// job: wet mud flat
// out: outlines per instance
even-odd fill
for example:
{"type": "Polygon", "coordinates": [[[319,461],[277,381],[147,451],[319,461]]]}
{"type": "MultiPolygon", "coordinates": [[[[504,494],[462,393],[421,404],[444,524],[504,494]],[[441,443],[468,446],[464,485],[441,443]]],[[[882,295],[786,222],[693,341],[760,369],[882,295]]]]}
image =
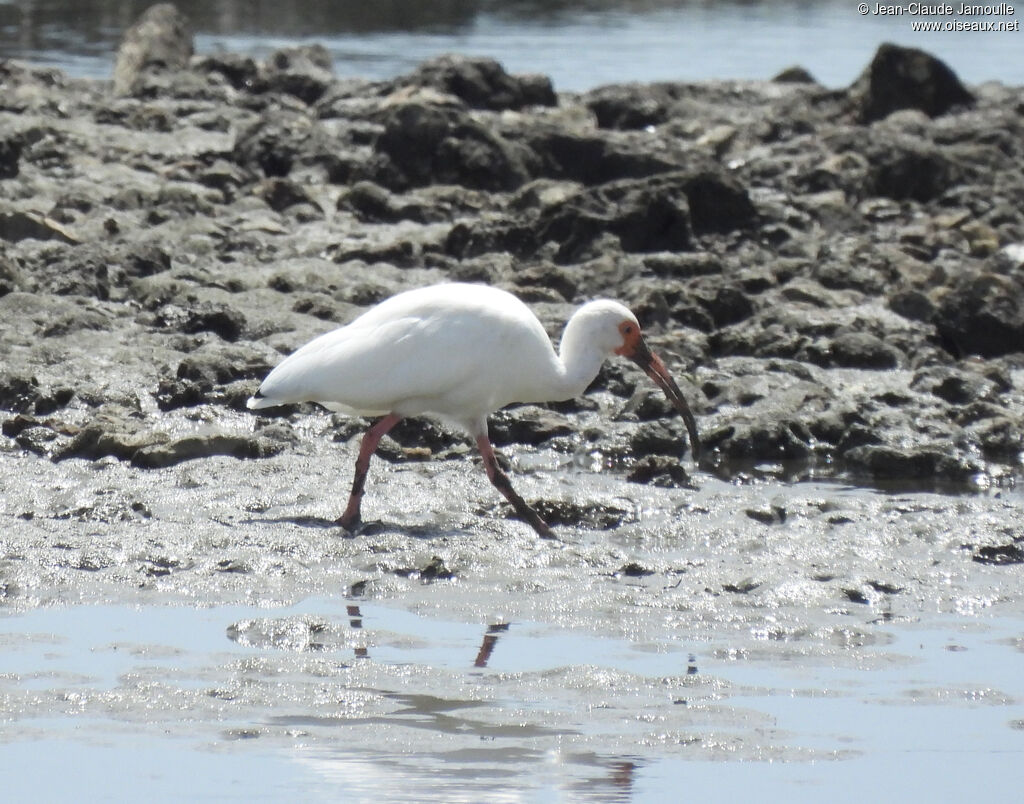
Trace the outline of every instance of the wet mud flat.
{"type": "Polygon", "coordinates": [[[167,23],[159,68],[133,55],[154,44],[129,34],[114,85],[0,62],[0,597],[2,755],[49,774],[60,757],[96,769],[130,763],[170,800],[186,767],[192,783],[281,798],[289,790],[414,800],[495,795],[652,800],[669,785],[721,792],[722,778],[808,797],[871,778],[960,789],[972,768],[998,798],[1021,761],[1024,530],[1019,485],[1024,426],[1024,90],[995,83],[970,88],[925,53],[883,46],[848,90],[827,90],[796,69],[772,81],[612,86],[581,94],[556,93],[544,76],[511,76],[489,60],[441,58],[389,83],[338,78],[316,46],[279,52],[262,64],[228,54],[191,59],[187,28],[167,23]],[[490,430],[520,491],[555,527],[557,540],[540,540],[498,500],[466,439],[432,424],[402,423],[381,446],[363,507],[373,526],[351,539],[337,529],[363,424],[304,405],[254,417],[243,403],[282,355],[395,292],[443,280],[480,281],[510,289],[531,304],[554,338],[579,301],[611,295],[632,307],[694,407],[708,456],[697,466],[684,454],[685,430],[634,368],[610,361],[586,396],[569,404],[515,407],[495,415],[490,430]]]}
{"type": "MultiPolygon", "coordinates": [[[[692,490],[643,488],[625,498],[623,474],[564,468],[525,470],[524,493],[538,495],[555,482],[585,505],[606,510],[634,506],[635,519],[612,529],[561,528],[559,541],[540,540],[522,523],[481,512],[480,479],[450,460],[431,473],[416,465],[385,466],[377,483],[396,487],[406,512],[383,514],[379,532],[346,540],[330,527],[331,503],[314,491],[337,483],[339,448],[323,437],[243,478],[238,459],[219,457],[147,475],[117,462],[100,469],[62,461],[67,503],[105,499],[126,513],[142,499],[150,513],[107,523],[81,511],[17,520],[5,532],[5,579],[10,591],[0,633],[6,665],[0,680],[5,725],[0,754],[30,772],[15,777],[34,788],[38,772],[62,763],[85,764],[99,788],[128,799],[138,787],[170,799],[214,786],[274,801],[292,792],[351,800],[449,800],[454,796],[654,801],[679,784],[711,794],[767,788],[811,801],[825,791],[841,797],[882,779],[893,793],[969,791],[980,776],[991,781],[994,800],[1013,801],[1021,753],[1024,607],[1012,558],[990,549],[1019,528],[1020,494],[883,493],[832,484],[768,481],[737,486],[703,475],[692,490]],[[268,484],[281,499],[266,503],[268,484]]],[[[513,464],[530,465],[533,455],[512,450],[513,464]]]]}

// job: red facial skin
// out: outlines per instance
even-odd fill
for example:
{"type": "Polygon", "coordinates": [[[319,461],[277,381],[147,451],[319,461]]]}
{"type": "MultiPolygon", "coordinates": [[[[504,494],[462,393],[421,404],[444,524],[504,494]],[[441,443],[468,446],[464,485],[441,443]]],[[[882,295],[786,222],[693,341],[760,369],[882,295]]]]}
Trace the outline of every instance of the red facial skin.
{"type": "Polygon", "coordinates": [[[622,322],[618,328],[623,338],[623,345],[615,350],[615,353],[630,359],[643,369],[648,376],[661,388],[670,402],[682,416],[688,432],[692,453],[695,460],[700,458],[700,443],[695,419],[679,388],[670,375],[662,360],[649,349],[637,324],[628,320],[622,322]]]}

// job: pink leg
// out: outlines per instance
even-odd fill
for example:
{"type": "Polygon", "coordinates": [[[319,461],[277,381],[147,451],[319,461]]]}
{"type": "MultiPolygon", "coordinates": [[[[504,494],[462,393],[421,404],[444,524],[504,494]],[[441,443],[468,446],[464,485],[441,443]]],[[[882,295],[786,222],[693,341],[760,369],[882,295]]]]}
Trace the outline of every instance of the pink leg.
{"type": "Polygon", "coordinates": [[[556,538],[550,528],[513,488],[508,477],[503,471],[498,464],[488,437],[484,434],[477,437],[476,442],[483,459],[485,470],[490,481],[506,498],[513,506],[518,516],[532,526],[535,531],[543,538],[556,538]]]}
{"type": "Polygon", "coordinates": [[[345,512],[338,521],[339,525],[350,531],[357,527],[361,521],[360,508],[367,474],[371,457],[375,451],[381,438],[401,420],[401,416],[394,414],[389,414],[376,422],[367,430],[362,438],[358,457],[356,463],[352,489],[345,512]]]}

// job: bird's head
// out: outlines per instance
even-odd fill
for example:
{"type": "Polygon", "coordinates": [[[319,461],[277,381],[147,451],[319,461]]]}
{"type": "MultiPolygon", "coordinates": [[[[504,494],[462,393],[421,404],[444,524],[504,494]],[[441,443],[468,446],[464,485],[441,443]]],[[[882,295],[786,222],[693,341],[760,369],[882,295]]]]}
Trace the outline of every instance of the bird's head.
{"type": "Polygon", "coordinates": [[[629,309],[616,302],[605,300],[599,300],[584,306],[579,312],[585,318],[590,337],[601,347],[612,353],[628,358],[639,366],[662,390],[672,405],[681,415],[686,425],[694,458],[700,458],[700,443],[695,419],[678,386],[672,378],[662,360],[650,350],[644,338],[637,318],[629,309]]]}

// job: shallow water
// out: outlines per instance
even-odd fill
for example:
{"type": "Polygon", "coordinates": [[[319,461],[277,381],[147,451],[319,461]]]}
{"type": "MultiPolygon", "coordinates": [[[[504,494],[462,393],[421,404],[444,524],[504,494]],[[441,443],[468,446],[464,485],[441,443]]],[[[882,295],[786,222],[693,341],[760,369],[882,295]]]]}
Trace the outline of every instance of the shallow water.
{"type": "Polygon", "coordinates": [[[983,779],[986,801],[1017,801],[1020,763],[1024,760],[1024,620],[981,616],[900,623],[861,618],[850,626],[863,634],[829,655],[765,649],[755,637],[738,635],[729,649],[684,638],[638,642],[533,622],[467,623],[445,615],[443,602],[429,614],[344,598],[309,598],[289,607],[101,605],[44,609],[0,619],[5,668],[0,685],[7,715],[0,755],[11,800],[69,800],[83,789],[102,791],[105,800],[131,800],[144,788],[150,801],[281,799],[375,801],[660,801],[671,791],[717,798],[759,795],[798,801],[852,801],[870,791],[916,800],[962,800],[975,795],[983,779]]]}
{"type": "MultiPolygon", "coordinates": [[[[997,79],[1009,84],[1024,84],[1023,32],[914,32],[910,25],[920,21],[952,22],[963,17],[898,17],[859,13],[853,0],[810,4],[790,1],[693,3],[672,0],[647,0],[643,2],[488,2],[484,0],[457,0],[425,6],[415,0],[353,6],[304,0],[295,3],[178,1],[194,22],[197,52],[230,51],[264,57],[277,48],[308,41],[322,42],[331,52],[338,75],[386,79],[410,70],[421,61],[448,51],[496,57],[511,71],[550,74],[558,91],[578,91],[609,83],[632,81],[730,79],[767,79],[792,63],[803,65],[826,86],[848,85],[862,70],[879,44],[887,41],[928,50],[946,60],[964,80],[974,83],[997,79]]],[[[37,1],[0,3],[0,55],[52,65],[79,76],[109,77],[121,31],[150,3],[135,0],[37,1]]],[[[1012,15],[969,18],[973,21],[1020,21],[1020,11],[1012,15]]]]}

